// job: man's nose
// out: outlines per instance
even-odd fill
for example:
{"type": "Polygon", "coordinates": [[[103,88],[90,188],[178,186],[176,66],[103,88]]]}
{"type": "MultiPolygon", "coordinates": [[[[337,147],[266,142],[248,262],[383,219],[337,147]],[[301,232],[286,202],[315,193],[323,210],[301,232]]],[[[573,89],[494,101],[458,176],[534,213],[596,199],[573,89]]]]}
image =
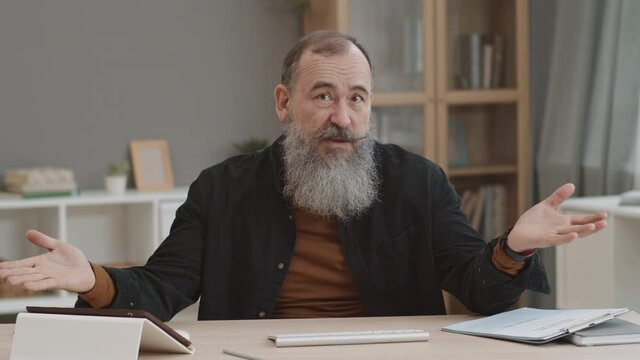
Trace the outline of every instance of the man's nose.
{"type": "Polygon", "coordinates": [[[341,128],[348,128],[351,122],[349,108],[345,101],[337,101],[335,104],[334,110],[331,118],[331,122],[341,128]]]}

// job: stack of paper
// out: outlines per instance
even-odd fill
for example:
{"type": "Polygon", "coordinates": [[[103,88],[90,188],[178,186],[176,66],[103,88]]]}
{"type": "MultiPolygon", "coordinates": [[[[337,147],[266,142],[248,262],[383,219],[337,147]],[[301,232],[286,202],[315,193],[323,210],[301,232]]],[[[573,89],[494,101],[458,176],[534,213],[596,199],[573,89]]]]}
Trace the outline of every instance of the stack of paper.
{"type": "Polygon", "coordinates": [[[4,176],[5,185],[8,192],[24,198],[33,198],[49,196],[72,195],[77,189],[77,185],[74,179],[73,171],[69,169],[48,167],[35,167],[22,169],[6,170],[4,176]]]}

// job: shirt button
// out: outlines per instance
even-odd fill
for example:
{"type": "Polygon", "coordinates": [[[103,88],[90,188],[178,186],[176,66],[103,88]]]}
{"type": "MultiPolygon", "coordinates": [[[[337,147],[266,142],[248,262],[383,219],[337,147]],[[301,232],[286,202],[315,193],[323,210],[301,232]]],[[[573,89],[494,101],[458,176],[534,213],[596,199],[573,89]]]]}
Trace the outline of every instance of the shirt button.
{"type": "Polygon", "coordinates": [[[284,269],[285,266],[284,263],[280,262],[277,264],[277,268],[281,270],[284,269]]]}
{"type": "Polygon", "coordinates": [[[291,215],[289,215],[288,218],[289,220],[293,220],[293,216],[291,215]]]}
{"type": "Polygon", "coordinates": [[[260,318],[264,318],[266,315],[267,314],[263,311],[260,311],[258,314],[258,315],[260,318]]]}

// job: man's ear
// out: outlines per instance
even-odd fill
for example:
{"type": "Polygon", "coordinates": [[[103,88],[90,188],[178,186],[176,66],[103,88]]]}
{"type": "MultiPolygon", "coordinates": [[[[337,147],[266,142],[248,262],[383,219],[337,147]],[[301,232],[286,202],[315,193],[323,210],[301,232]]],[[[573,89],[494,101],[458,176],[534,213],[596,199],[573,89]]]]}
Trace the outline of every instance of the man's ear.
{"type": "Polygon", "coordinates": [[[290,93],[288,88],[284,84],[279,84],[274,88],[275,107],[277,115],[281,123],[287,122],[289,111],[290,93]]]}

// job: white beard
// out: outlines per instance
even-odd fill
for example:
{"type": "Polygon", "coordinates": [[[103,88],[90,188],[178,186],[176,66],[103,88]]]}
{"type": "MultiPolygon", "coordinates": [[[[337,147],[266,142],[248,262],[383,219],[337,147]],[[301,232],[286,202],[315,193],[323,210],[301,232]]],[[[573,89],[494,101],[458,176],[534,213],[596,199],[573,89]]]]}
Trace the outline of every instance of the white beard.
{"type": "Polygon", "coordinates": [[[283,142],[285,170],[285,179],[284,194],[295,206],[320,216],[329,217],[334,216],[344,221],[354,218],[364,213],[376,199],[379,185],[379,179],[374,158],[374,141],[369,134],[361,139],[357,139],[351,131],[334,127],[327,128],[314,136],[305,136],[300,126],[291,119],[284,124],[285,138],[283,142]],[[353,155],[341,150],[336,150],[323,158],[317,151],[317,145],[322,138],[336,138],[351,139],[353,146],[353,155]]]}

